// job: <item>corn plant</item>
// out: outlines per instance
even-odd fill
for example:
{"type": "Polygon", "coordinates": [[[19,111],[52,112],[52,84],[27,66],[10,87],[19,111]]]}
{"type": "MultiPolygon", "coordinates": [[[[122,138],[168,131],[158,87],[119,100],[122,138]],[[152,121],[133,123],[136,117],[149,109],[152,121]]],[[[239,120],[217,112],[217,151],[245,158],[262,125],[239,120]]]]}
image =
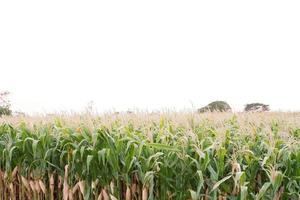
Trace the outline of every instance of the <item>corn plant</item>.
{"type": "Polygon", "coordinates": [[[70,125],[60,118],[48,123],[36,123],[29,125],[26,121],[18,124],[4,123],[0,124],[0,199],[7,200],[16,200],[20,199],[29,200],[54,200],[58,199],[69,200],[178,200],[259,200],[300,199],[300,146],[299,127],[293,127],[287,132],[281,131],[281,123],[272,121],[254,125],[245,119],[243,123],[247,123],[246,127],[236,116],[224,120],[220,123],[207,120],[198,121],[192,117],[187,120],[188,123],[179,123],[173,118],[160,116],[159,120],[147,121],[147,123],[136,123],[133,119],[123,123],[120,119],[113,120],[108,123],[102,123],[100,118],[94,119],[95,126],[91,127],[83,123],[70,125]]]}

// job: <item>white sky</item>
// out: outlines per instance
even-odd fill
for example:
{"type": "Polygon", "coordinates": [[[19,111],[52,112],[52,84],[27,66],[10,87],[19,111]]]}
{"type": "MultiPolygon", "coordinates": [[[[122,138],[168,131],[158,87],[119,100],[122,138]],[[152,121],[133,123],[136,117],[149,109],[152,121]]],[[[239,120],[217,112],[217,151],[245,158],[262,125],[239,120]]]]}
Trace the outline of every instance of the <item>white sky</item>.
{"type": "Polygon", "coordinates": [[[152,110],[161,108],[182,109],[203,106],[214,100],[225,100],[235,109],[240,111],[246,103],[257,102],[268,103],[273,110],[300,110],[299,74],[300,62],[300,1],[253,0],[249,1],[196,1],[176,0],[96,1],[61,0],[41,1],[19,0],[0,1],[0,90],[9,90],[11,94],[10,98],[14,109],[32,113],[70,110],[81,111],[92,99],[98,111],[117,110],[125,110],[135,108],[152,110]]]}

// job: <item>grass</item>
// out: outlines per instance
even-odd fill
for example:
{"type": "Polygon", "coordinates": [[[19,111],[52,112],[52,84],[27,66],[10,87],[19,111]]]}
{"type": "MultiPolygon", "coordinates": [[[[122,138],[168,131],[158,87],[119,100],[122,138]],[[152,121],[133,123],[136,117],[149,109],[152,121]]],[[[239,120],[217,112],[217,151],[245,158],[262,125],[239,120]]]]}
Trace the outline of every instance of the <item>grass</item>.
{"type": "Polygon", "coordinates": [[[300,113],[209,113],[205,114],[185,113],[173,113],[104,114],[99,116],[87,115],[68,115],[1,118],[0,133],[0,198],[4,200],[13,199],[62,199],[66,200],[79,199],[103,199],[150,200],[159,199],[163,200],[172,199],[184,200],[233,199],[239,200],[254,199],[270,200],[289,199],[300,199],[300,113]]]}

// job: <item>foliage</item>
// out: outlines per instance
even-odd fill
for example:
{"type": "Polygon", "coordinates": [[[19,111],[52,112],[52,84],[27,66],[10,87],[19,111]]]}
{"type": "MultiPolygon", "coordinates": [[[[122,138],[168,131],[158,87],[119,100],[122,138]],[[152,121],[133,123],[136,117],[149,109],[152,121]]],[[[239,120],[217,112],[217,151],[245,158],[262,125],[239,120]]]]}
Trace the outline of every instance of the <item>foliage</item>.
{"type": "Polygon", "coordinates": [[[249,122],[247,131],[241,126],[248,121],[238,122],[236,116],[222,122],[222,130],[220,124],[205,120],[201,123],[189,117],[190,124],[185,125],[161,116],[159,122],[138,123],[131,120],[125,123],[117,118],[108,124],[103,124],[101,119],[94,119],[95,128],[84,123],[80,123],[70,126],[60,119],[50,123],[36,123],[32,126],[24,124],[14,125],[3,123],[0,127],[0,199],[15,199],[20,196],[24,199],[84,199],[88,200],[99,199],[116,199],[137,200],[172,199],[176,200],[189,199],[193,200],[206,199],[258,200],[287,199],[299,199],[300,183],[300,150],[298,128],[291,130],[288,136],[281,133],[281,124],[273,122],[254,126],[249,122]]]}
{"type": "Polygon", "coordinates": [[[264,104],[260,103],[252,103],[250,104],[246,104],[244,110],[244,111],[248,112],[249,111],[268,111],[270,110],[269,105],[264,104]]]}
{"type": "Polygon", "coordinates": [[[8,94],[9,96],[9,92],[0,92],[0,118],[3,115],[11,115],[12,113],[11,109],[10,108],[10,104],[8,100],[7,99],[8,94]]]}
{"type": "Polygon", "coordinates": [[[199,109],[198,108],[198,112],[202,113],[205,112],[226,112],[231,111],[231,108],[227,102],[223,101],[215,101],[213,102],[212,102],[206,106],[199,109]]]}

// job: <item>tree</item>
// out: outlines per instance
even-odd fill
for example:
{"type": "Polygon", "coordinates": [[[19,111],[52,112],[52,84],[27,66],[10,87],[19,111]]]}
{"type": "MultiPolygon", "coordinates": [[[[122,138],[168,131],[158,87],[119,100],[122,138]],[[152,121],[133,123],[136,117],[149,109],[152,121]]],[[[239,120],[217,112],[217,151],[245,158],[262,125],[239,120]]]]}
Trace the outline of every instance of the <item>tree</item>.
{"type": "Polygon", "coordinates": [[[199,109],[198,110],[199,113],[210,112],[227,112],[231,111],[231,107],[230,106],[227,102],[223,101],[215,101],[213,102],[212,102],[206,106],[199,109]]]}
{"type": "Polygon", "coordinates": [[[12,113],[11,109],[10,108],[10,103],[8,99],[7,98],[9,94],[10,93],[6,91],[4,92],[0,92],[0,117],[4,115],[11,115],[12,113]]]}
{"type": "Polygon", "coordinates": [[[270,110],[269,105],[264,104],[260,103],[252,103],[250,104],[246,104],[244,110],[246,112],[254,111],[255,112],[261,112],[268,111],[270,110]]]}

